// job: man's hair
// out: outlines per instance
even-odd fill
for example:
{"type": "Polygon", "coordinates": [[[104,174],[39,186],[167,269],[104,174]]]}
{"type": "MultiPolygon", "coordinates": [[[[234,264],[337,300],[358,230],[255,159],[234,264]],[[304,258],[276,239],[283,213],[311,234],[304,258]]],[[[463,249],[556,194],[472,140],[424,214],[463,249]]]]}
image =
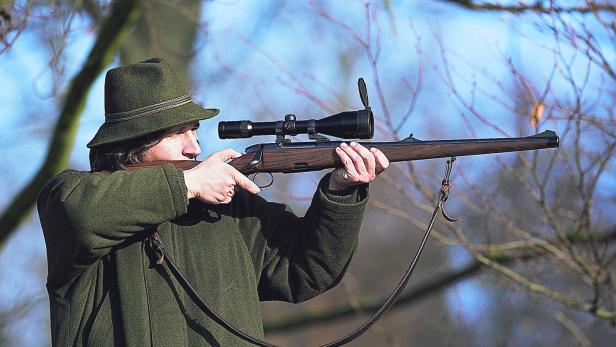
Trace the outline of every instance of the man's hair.
{"type": "Polygon", "coordinates": [[[125,141],[97,146],[90,149],[89,158],[92,172],[101,171],[113,171],[126,169],[126,165],[143,162],[146,151],[158,144],[166,137],[183,132],[189,125],[186,124],[163,130],[134,139],[125,141]]]}

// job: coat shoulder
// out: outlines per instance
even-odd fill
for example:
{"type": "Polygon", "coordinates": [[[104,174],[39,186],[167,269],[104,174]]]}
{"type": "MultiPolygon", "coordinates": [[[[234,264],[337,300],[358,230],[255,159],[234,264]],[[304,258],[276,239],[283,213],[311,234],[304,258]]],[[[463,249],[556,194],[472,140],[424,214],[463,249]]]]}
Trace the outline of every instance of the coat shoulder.
{"type": "Polygon", "coordinates": [[[71,169],[67,169],[58,174],[51,179],[44,185],[37,198],[39,204],[43,202],[42,200],[48,200],[53,195],[61,200],[66,199],[69,194],[82,182],[89,176],[94,174],[89,172],[79,171],[71,169]]]}

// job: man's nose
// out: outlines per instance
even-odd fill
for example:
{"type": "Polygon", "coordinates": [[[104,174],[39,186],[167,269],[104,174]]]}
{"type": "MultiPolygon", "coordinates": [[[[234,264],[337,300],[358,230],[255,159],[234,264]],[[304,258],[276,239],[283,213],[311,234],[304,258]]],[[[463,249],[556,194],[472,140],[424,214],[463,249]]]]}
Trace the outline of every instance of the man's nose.
{"type": "Polygon", "coordinates": [[[187,131],[184,138],[183,155],[192,159],[197,157],[201,152],[199,141],[195,134],[191,131],[187,131]]]}

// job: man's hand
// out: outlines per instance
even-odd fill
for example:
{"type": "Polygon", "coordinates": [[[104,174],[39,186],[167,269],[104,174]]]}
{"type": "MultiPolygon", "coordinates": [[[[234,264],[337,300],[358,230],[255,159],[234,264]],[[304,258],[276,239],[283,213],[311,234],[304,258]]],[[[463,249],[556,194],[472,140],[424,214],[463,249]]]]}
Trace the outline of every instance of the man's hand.
{"type": "Polygon", "coordinates": [[[336,152],[344,166],[333,171],[329,182],[329,190],[332,191],[342,190],[350,186],[359,184],[368,183],[372,181],[389,166],[389,161],[381,151],[376,148],[372,148],[369,150],[360,144],[351,141],[350,145],[343,143],[336,148],[336,152]]]}
{"type": "Polygon", "coordinates": [[[212,154],[194,168],[184,171],[185,180],[188,191],[187,195],[188,199],[195,198],[209,204],[226,204],[230,202],[234,194],[236,185],[254,194],[258,194],[261,190],[257,185],[237,170],[224,161],[242,156],[242,154],[232,149],[226,149],[212,154]]]}

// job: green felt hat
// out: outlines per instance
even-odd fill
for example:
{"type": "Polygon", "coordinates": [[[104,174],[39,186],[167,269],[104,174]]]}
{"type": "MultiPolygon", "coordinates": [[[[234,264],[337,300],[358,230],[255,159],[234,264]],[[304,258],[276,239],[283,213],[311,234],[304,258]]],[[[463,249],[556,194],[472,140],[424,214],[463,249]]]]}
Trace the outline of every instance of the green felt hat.
{"type": "Polygon", "coordinates": [[[105,121],[87,147],[93,147],[132,139],[177,126],[213,117],[218,114],[219,109],[206,109],[193,102],[186,88],[170,67],[160,58],[154,58],[145,61],[112,69],[107,72],[105,82],[105,121]]]}

